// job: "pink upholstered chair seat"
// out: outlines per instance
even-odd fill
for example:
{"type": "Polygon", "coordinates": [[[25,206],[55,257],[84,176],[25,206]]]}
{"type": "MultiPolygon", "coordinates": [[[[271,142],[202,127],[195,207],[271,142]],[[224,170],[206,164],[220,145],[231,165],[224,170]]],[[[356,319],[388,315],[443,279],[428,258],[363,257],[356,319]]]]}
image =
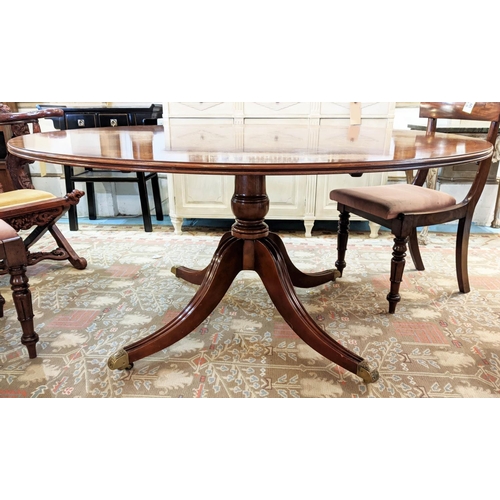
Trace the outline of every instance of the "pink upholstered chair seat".
{"type": "Polygon", "coordinates": [[[394,184],[389,185],[336,189],[330,193],[330,198],[344,205],[373,214],[384,219],[394,219],[401,213],[424,213],[434,211],[453,206],[457,203],[455,198],[447,193],[409,184],[394,184]]]}

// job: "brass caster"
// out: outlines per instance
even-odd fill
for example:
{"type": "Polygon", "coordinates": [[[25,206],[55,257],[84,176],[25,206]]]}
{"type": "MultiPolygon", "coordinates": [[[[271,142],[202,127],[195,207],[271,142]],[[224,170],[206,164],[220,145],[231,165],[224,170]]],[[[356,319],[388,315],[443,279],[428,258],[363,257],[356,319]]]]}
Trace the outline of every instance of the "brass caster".
{"type": "Polygon", "coordinates": [[[177,276],[177,268],[176,266],[172,266],[170,271],[176,276],[177,276]]]}
{"type": "Polygon", "coordinates": [[[358,364],[357,370],[357,374],[367,384],[375,382],[379,379],[379,375],[378,370],[375,369],[371,370],[369,364],[365,361],[363,361],[358,364]]]}
{"type": "Polygon", "coordinates": [[[123,349],[121,349],[115,353],[109,358],[108,363],[108,367],[113,370],[128,370],[132,368],[133,364],[129,362],[128,353],[123,349]]]}

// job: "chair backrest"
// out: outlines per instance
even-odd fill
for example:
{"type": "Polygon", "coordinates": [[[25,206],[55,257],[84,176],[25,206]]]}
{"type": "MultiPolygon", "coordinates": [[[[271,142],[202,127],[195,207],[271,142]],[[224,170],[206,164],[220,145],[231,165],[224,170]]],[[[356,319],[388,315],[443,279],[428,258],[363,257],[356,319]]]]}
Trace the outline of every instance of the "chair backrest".
{"type": "Polygon", "coordinates": [[[31,124],[33,133],[40,132],[40,126],[38,120],[42,118],[58,116],[64,116],[64,112],[60,109],[47,109],[29,112],[20,112],[12,113],[10,109],[7,105],[0,103],[0,130],[1,134],[0,138],[3,142],[3,146],[2,150],[6,153],[3,159],[0,155],[0,192],[5,192],[20,189],[33,188],[29,168],[30,161],[15,157],[6,151],[6,144],[10,138],[23,135],[30,134],[30,129],[29,124],[31,124]]]}
{"type": "MultiPolygon", "coordinates": [[[[488,132],[485,139],[494,146],[498,137],[500,118],[500,102],[477,102],[473,103],[461,102],[420,102],[420,118],[427,118],[427,134],[434,134],[436,131],[438,119],[451,119],[479,121],[488,122],[488,132]]],[[[483,160],[479,165],[476,175],[468,193],[462,202],[470,205],[473,210],[480,197],[486,183],[489,173],[492,157],[487,160],[483,160]]],[[[413,181],[414,184],[422,186],[427,178],[428,168],[419,170],[413,181]]]]}
{"type": "Polygon", "coordinates": [[[430,133],[436,132],[437,119],[455,119],[490,122],[489,130],[486,139],[494,145],[498,135],[498,129],[500,117],[500,102],[477,102],[473,103],[459,102],[420,102],[420,118],[428,118],[427,131],[430,133]]]}

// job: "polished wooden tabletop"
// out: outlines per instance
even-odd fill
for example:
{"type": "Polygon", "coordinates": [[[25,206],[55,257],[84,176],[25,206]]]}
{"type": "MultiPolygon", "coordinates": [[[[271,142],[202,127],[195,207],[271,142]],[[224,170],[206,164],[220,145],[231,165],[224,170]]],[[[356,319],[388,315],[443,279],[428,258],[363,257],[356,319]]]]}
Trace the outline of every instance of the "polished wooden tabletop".
{"type": "Polygon", "coordinates": [[[270,231],[264,220],[270,206],[265,184],[265,175],[346,173],[359,174],[367,172],[409,169],[427,165],[434,167],[486,159],[492,154],[492,145],[484,140],[461,136],[437,134],[428,136],[422,131],[402,131],[362,126],[256,125],[219,125],[198,123],[191,125],[83,129],[27,135],[12,139],[8,144],[9,152],[22,158],[76,166],[176,173],[235,174],[235,189],[231,204],[235,220],[230,232],[223,235],[209,265],[205,269],[195,270],[180,266],[172,269],[177,277],[199,286],[193,298],[175,318],[153,333],[115,352],[108,360],[109,369],[132,369],[134,362],[166,348],[192,332],[206,319],[221,300],[240,271],[253,270],[259,275],[278,311],[297,335],[322,355],[370,383],[378,379],[378,372],[365,360],[336,341],[318,326],[301,303],[295,291],[295,287],[310,288],[335,280],[339,274],[336,269],[306,274],[294,266],[280,237],[270,231]]]}
{"type": "Polygon", "coordinates": [[[30,160],[97,168],[117,167],[121,170],[136,170],[181,173],[268,175],[304,174],[355,173],[411,169],[421,165],[443,166],[464,162],[479,161],[491,155],[492,147],[486,140],[450,134],[436,134],[428,137],[424,131],[393,130],[363,126],[309,125],[282,125],[278,124],[240,125],[199,124],[190,125],[117,127],[48,132],[17,137],[8,142],[8,149],[12,154],[30,160]]]}

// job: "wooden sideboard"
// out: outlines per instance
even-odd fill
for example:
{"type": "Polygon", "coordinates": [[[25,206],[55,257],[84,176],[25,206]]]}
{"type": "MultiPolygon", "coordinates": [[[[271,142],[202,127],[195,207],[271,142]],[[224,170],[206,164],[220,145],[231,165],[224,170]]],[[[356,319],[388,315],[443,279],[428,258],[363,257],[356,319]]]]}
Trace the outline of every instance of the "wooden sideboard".
{"type": "MultiPolygon", "coordinates": [[[[321,141],[328,141],[328,136],[337,133],[336,124],[356,124],[360,121],[373,127],[370,133],[375,134],[378,140],[387,136],[385,147],[390,147],[390,139],[394,116],[395,103],[383,102],[364,102],[360,103],[338,102],[165,102],[163,106],[163,124],[168,130],[166,148],[181,146],[190,140],[187,125],[197,124],[197,134],[210,133],[202,126],[212,122],[241,124],[241,135],[233,137],[220,137],[221,141],[239,141],[240,145],[256,140],[247,134],[259,134],[255,127],[245,129],[245,124],[276,124],[276,133],[258,139],[271,153],[280,149],[280,134],[287,134],[286,124],[314,125],[311,127],[304,127],[302,136],[294,129],[295,139],[300,145],[321,145],[321,141]],[[321,125],[321,134],[317,130],[321,125]]],[[[267,190],[272,201],[267,219],[303,220],[306,236],[311,236],[315,220],[338,220],[337,204],[329,200],[329,192],[336,187],[386,184],[388,174],[376,173],[355,177],[344,175],[267,176],[267,190]]],[[[177,234],[181,232],[184,218],[232,218],[231,201],[234,186],[232,177],[222,176],[168,174],[169,214],[177,234]]],[[[377,228],[373,226],[372,237],[376,236],[377,228]]]]}

